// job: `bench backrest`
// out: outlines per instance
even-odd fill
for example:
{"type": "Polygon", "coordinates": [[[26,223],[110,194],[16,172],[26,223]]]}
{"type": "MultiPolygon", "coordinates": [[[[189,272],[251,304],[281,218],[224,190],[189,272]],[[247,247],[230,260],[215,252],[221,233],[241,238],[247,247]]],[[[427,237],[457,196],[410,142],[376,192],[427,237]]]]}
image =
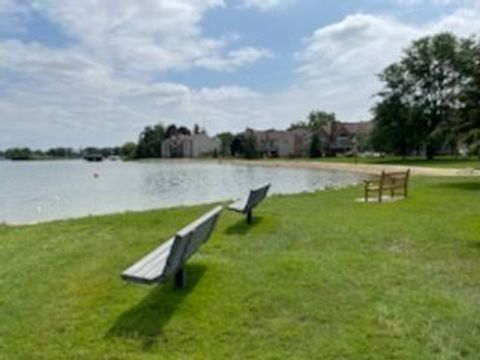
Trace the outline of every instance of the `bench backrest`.
{"type": "Polygon", "coordinates": [[[380,185],[383,186],[388,186],[403,187],[407,186],[409,178],[410,173],[410,169],[406,170],[408,171],[396,172],[387,172],[383,171],[381,176],[380,185]]]}
{"type": "Polygon", "coordinates": [[[268,183],[250,191],[249,197],[246,206],[246,212],[250,211],[260,203],[266,196],[270,187],[270,184],[268,183]]]}
{"type": "Polygon", "coordinates": [[[222,210],[222,206],[218,206],[181,230],[176,234],[163,272],[162,277],[168,277],[175,274],[199,248],[204,243],[208,240],[216,224],[222,210]]]}

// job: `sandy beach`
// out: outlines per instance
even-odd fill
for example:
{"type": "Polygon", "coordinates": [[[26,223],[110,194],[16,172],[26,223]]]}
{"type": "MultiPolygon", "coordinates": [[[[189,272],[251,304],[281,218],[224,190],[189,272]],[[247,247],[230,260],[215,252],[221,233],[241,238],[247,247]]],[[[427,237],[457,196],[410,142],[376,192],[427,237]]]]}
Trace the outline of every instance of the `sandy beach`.
{"type": "Polygon", "coordinates": [[[386,165],[380,164],[356,164],[298,160],[221,160],[221,162],[228,162],[236,164],[259,166],[276,167],[299,168],[326,170],[339,170],[355,172],[374,175],[378,174],[382,171],[405,171],[410,168],[412,175],[427,176],[453,177],[464,176],[480,176],[480,171],[469,168],[462,169],[448,168],[438,168],[415,166],[386,165]]]}

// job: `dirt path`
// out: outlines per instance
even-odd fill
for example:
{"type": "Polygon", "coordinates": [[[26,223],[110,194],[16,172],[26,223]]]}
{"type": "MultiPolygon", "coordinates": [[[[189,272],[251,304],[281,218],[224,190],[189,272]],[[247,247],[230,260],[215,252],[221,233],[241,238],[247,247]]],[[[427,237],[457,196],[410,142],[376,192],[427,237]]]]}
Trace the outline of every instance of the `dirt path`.
{"type": "Polygon", "coordinates": [[[248,165],[274,167],[299,168],[310,169],[341,170],[370,174],[379,174],[382,170],[391,171],[405,171],[410,168],[413,175],[430,176],[444,176],[448,177],[461,176],[480,176],[480,171],[472,169],[437,168],[414,166],[389,165],[367,164],[354,164],[314,161],[292,160],[222,160],[219,162],[225,162],[237,164],[248,165]]]}

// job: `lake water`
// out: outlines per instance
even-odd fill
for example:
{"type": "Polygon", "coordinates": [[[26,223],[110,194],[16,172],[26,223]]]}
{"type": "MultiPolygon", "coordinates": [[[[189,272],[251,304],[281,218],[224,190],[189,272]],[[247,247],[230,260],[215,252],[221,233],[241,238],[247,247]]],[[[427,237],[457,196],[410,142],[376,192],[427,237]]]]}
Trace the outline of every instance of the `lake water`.
{"type": "Polygon", "coordinates": [[[226,164],[211,162],[166,161],[144,162],[110,162],[90,163],[78,160],[76,161],[0,161],[0,222],[11,223],[29,223],[85,216],[89,215],[141,210],[213,202],[241,197],[248,193],[248,189],[267,182],[272,184],[271,193],[293,193],[318,190],[330,186],[340,186],[356,183],[362,179],[362,175],[347,172],[300,169],[275,168],[226,164]]]}

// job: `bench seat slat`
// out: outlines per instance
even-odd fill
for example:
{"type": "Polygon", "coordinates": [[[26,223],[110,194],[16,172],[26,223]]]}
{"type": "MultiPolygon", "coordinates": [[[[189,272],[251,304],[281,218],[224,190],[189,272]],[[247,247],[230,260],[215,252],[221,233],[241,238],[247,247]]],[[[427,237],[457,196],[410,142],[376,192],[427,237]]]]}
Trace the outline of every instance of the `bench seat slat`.
{"type": "Polygon", "coordinates": [[[194,254],[203,243],[207,241],[215,225],[222,208],[220,205],[177,232],[175,236],[142,258],[122,273],[121,276],[124,280],[141,283],[148,284],[159,282],[164,282],[183,268],[184,263],[194,254]]]}
{"type": "Polygon", "coordinates": [[[231,210],[243,213],[244,211],[245,213],[248,202],[248,199],[241,199],[237,201],[228,206],[228,209],[231,210]]]}
{"type": "Polygon", "coordinates": [[[240,199],[233,203],[228,206],[228,209],[234,211],[246,214],[259,204],[265,198],[270,187],[269,183],[263,185],[251,190],[247,198],[240,199]]]}
{"type": "Polygon", "coordinates": [[[166,263],[166,259],[167,259],[174,241],[174,238],[172,238],[161,245],[138,261],[122,273],[122,278],[131,280],[135,281],[136,278],[140,278],[145,277],[147,281],[155,277],[151,274],[152,269],[157,269],[160,273],[162,273],[166,263]]]}
{"type": "Polygon", "coordinates": [[[151,284],[167,280],[162,278],[165,267],[167,262],[168,256],[159,257],[153,262],[149,263],[149,266],[144,268],[140,271],[133,273],[129,273],[125,272],[122,274],[122,278],[129,281],[148,284],[151,284]]]}

